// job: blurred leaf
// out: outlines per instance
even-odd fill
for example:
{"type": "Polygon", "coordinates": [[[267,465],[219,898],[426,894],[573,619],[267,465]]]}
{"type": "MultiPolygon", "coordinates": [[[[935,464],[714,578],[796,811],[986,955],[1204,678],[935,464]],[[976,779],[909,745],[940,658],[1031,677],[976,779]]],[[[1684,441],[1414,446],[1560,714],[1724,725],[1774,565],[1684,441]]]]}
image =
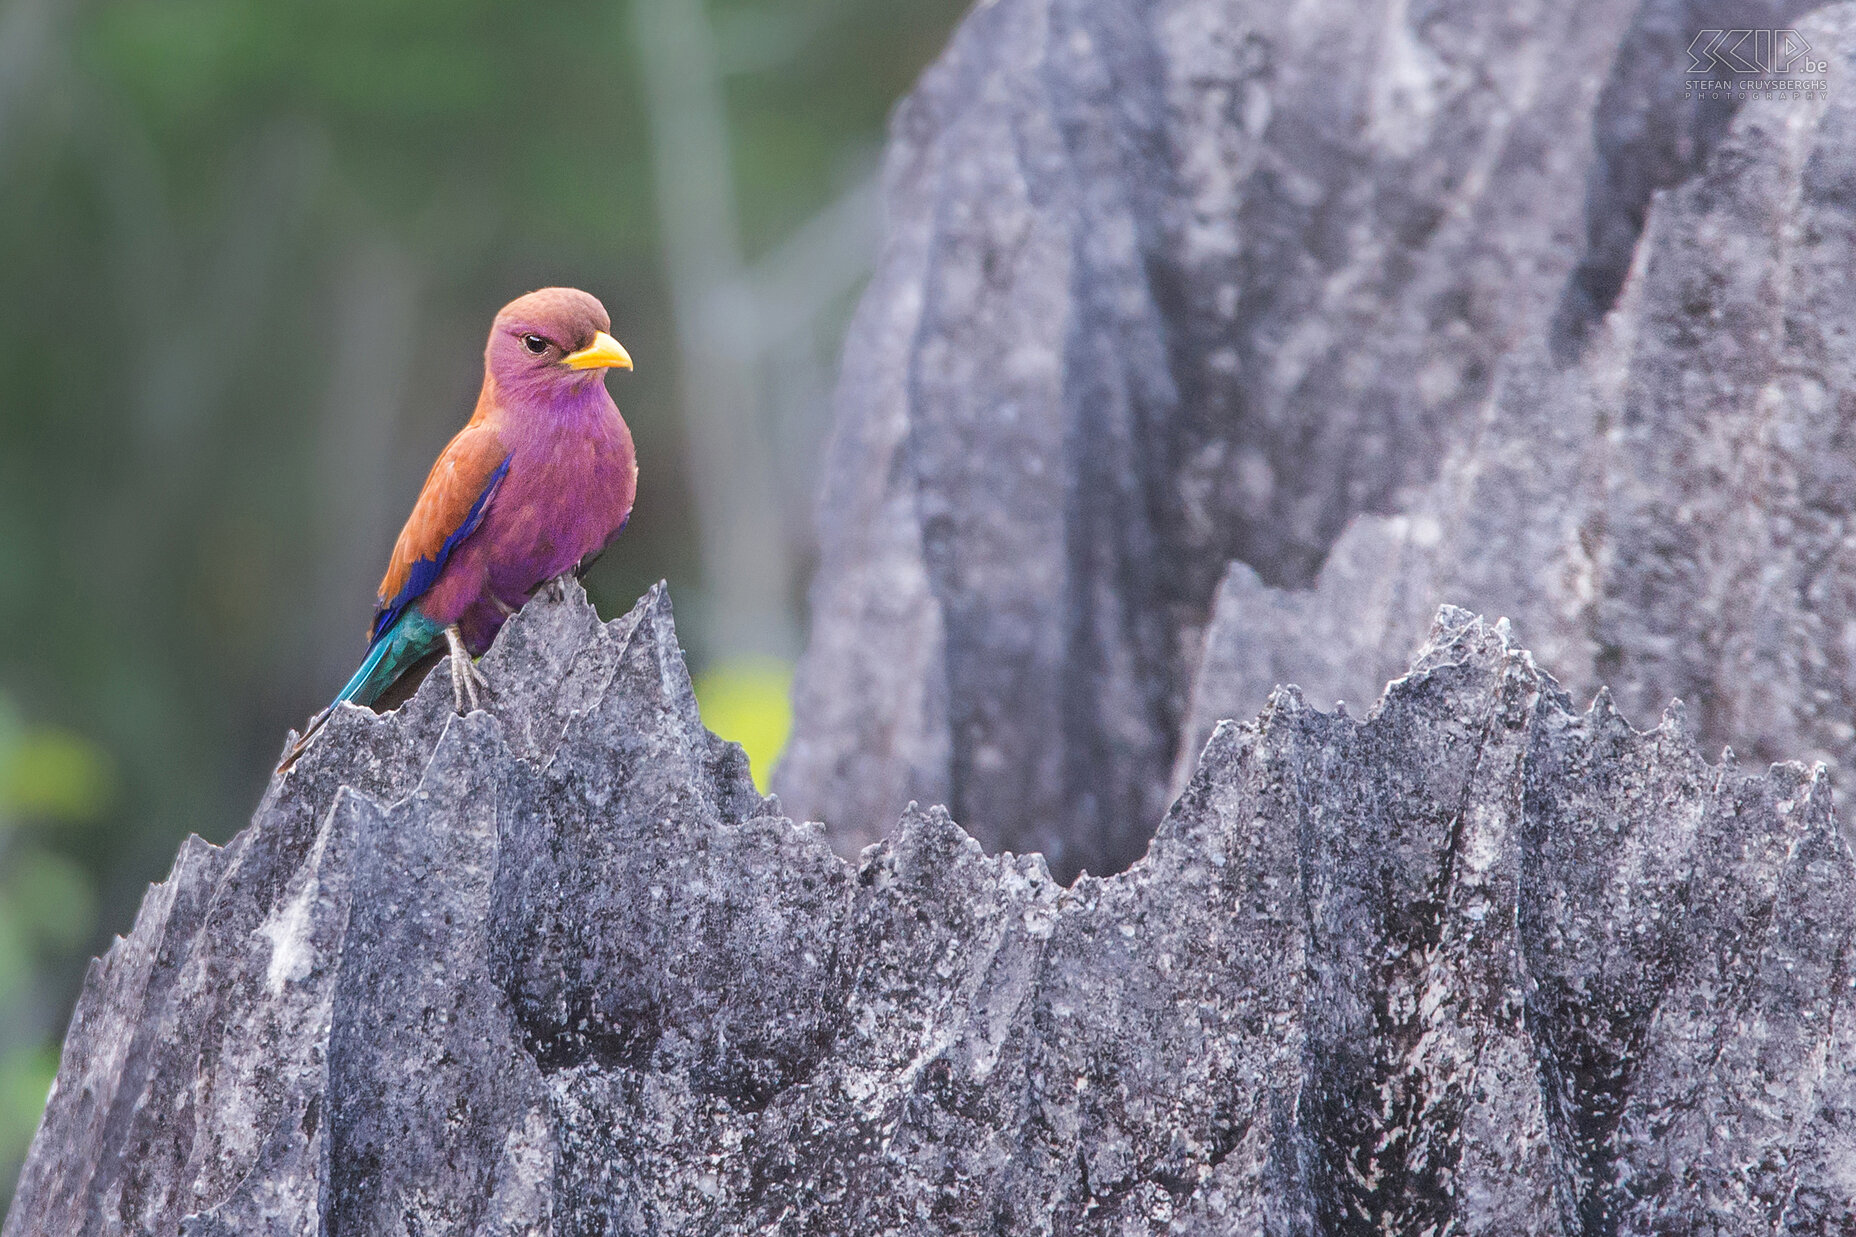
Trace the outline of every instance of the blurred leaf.
{"type": "Polygon", "coordinates": [[[731,661],[711,667],[695,679],[695,690],[705,725],[722,738],[739,743],[747,753],[757,788],[766,794],[771,770],[784,748],[791,726],[790,690],[794,671],[790,664],[772,657],[731,661]]]}
{"type": "Polygon", "coordinates": [[[4,898],[0,898],[0,1008],[9,1005],[23,989],[30,974],[32,960],[26,935],[14,909],[4,898]]]}
{"type": "Polygon", "coordinates": [[[108,806],[112,793],[112,777],[108,760],[95,745],[67,731],[45,728],[29,732],[7,752],[0,752],[0,812],[74,822],[95,819],[108,806]]]}
{"type": "Polygon", "coordinates": [[[57,1049],[49,1044],[16,1045],[0,1052],[0,1171],[9,1183],[23,1158],[47,1101],[59,1062],[57,1049]]]}
{"type": "Polygon", "coordinates": [[[96,919],[96,897],[84,872],[70,859],[34,846],[12,857],[0,879],[0,904],[12,912],[20,935],[41,946],[59,950],[75,950],[85,943],[96,919]]]}

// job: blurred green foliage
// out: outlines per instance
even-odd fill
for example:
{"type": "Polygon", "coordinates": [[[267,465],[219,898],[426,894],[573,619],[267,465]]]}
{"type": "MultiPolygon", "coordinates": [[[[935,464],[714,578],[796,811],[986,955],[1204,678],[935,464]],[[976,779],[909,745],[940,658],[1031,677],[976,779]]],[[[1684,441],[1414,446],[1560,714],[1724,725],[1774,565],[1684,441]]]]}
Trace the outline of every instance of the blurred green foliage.
{"type": "MultiPolygon", "coordinates": [[[[673,330],[659,244],[650,132],[625,2],[597,0],[526,6],[464,0],[0,0],[0,642],[0,688],[36,726],[5,722],[0,896],[0,1206],[14,1179],[4,1162],[38,1100],[88,954],[128,927],[147,881],[159,879],[188,831],[222,842],[245,822],[289,728],[328,700],[359,658],[377,576],[432,457],[467,415],[478,384],[483,332],[509,297],[545,283],[576,283],[603,297],[639,369],[611,382],[640,445],[641,501],[626,534],[587,580],[608,615],[668,577],[689,639],[703,610],[673,330]]],[[[889,109],[943,43],[963,0],[703,0],[723,73],[737,214],[749,260],[767,252],[871,172],[889,109]]],[[[778,744],[771,678],[715,711],[713,725],[751,740],[760,777],[778,744]]],[[[719,655],[694,639],[690,657],[699,670],[719,655]]]]}
{"type": "Polygon", "coordinates": [[[50,728],[26,726],[6,699],[0,696],[0,1174],[10,1186],[38,1120],[57,1066],[57,1037],[63,1026],[46,1016],[52,1008],[47,990],[60,988],[66,971],[79,964],[98,917],[92,880],[70,851],[71,842],[100,817],[113,795],[109,763],[98,749],[75,735],[50,728]]]}
{"type": "Polygon", "coordinates": [[[792,664],[773,658],[733,659],[713,665],[694,677],[694,687],[705,725],[716,734],[740,744],[749,758],[755,784],[762,794],[768,793],[771,770],[785,747],[792,721],[790,694],[793,678],[792,664]]]}

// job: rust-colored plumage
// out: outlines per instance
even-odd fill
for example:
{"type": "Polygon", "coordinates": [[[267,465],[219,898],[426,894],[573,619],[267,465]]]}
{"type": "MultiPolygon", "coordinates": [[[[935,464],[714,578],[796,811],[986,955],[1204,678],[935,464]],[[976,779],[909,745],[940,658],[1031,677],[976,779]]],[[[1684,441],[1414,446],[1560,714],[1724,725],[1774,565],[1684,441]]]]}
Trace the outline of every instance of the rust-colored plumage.
{"type": "Polygon", "coordinates": [[[412,511],[397,540],[377,594],[377,614],[369,632],[370,639],[377,635],[380,619],[387,614],[393,601],[405,591],[417,563],[440,561],[445,543],[460,529],[509,454],[489,417],[496,409],[488,383],[469,424],[455,436],[438,457],[428,475],[412,511]]]}

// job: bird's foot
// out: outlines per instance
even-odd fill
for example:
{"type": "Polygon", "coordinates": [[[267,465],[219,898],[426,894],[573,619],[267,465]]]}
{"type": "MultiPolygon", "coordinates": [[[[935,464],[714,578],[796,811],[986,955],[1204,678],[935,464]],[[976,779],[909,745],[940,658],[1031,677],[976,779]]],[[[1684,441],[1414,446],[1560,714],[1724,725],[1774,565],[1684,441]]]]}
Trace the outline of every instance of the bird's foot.
{"type": "Polygon", "coordinates": [[[570,573],[563,573],[544,582],[539,591],[550,601],[559,603],[566,598],[566,582],[569,577],[570,573]]]}
{"type": "Polygon", "coordinates": [[[459,628],[455,624],[444,629],[450,652],[450,666],[456,711],[461,715],[481,708],[480,688],[486,690],[490,687],[487,679],[475,664],[464,644],[459,628]]]}

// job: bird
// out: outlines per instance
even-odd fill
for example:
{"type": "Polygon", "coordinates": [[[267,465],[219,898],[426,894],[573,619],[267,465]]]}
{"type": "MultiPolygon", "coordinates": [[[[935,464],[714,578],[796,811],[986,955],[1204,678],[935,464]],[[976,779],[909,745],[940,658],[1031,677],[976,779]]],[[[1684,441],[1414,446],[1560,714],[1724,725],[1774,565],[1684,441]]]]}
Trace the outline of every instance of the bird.
{"type": "Polygon", "coordinates": [[[633,437],[604,381],[608,369],[633,369],[630,355],[610,333],[610,317],[598,298],[576,288],[548,287],[518,297],[496,314],[485,349],[481,390],[472,416],[439,455],[394,546],[368,630],[368,647],[359,667],[328,707],[312,718],[278,766],[286,771],[340,704],[372,705],[410,668],[440,649],[448,650],[455,708],[459,714],[481,707],[480,689],[490,686],[472,659],[485,653],[504,622],[544,585],[557,593],[562,576],[583,573],[627,524],[636,496],[637,468],[633,437]]]}

